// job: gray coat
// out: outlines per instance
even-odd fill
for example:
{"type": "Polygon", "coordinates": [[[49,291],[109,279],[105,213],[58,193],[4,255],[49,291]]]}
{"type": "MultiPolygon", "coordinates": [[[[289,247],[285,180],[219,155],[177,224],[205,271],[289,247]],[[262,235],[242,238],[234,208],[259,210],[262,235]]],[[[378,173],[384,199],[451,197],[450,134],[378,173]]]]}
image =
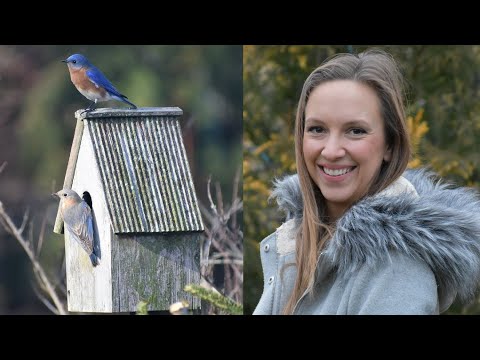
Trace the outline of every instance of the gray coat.
{"type": "MultiPolygon", "coordinates": [[[[293,314],[437,314],[447,310],[457,296],[462,303],[473,302],[480,284],[480,198],[474,190],[469,188],[454,188],[435,179],[433,174],[424,170],[409,170],[393,184],[377,195],[363,199],[353,206],[338,220],[336,231],[319,258],[314,284],[297,303],[293,314]]],[[[291,175],[277,182],[273,193],[280,207],[287,215],[287,221],[272,234],[263,240],[260,246],[264,280],[264,291],[253,314],[280,314],[293,287],[296,272],[295,265],[295,235],[301,220],[303,205],[297,175],[291,175]]]]}

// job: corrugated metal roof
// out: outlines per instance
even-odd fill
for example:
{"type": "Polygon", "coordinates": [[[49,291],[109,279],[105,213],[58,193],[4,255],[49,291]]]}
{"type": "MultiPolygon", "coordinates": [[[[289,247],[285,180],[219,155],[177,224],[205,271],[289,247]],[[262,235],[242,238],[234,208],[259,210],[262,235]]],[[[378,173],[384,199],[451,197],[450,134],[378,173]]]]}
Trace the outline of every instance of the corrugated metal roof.
{"type": "Polygon", "coordinates": [[[85,124],[90,133],[113,226],[116,233],[168,232],[177,231],[200,231],[204,229],[182,138],[179,120],[182,110],[178,108],[144,108],[136,110],[114,109],[103,109],[85,114],[85,124]]]}

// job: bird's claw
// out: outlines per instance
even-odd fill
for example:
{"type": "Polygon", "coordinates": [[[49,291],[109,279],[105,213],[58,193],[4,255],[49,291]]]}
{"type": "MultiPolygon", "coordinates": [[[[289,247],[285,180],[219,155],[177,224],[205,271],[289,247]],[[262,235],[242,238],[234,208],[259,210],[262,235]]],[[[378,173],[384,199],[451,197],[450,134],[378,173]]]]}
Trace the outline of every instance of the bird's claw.
{"type": "Polygon", "coordinates": [[[88,108],[84,110],[79,114],[82,115],[85,113],[91,112],[93,109],[88,108]]]}

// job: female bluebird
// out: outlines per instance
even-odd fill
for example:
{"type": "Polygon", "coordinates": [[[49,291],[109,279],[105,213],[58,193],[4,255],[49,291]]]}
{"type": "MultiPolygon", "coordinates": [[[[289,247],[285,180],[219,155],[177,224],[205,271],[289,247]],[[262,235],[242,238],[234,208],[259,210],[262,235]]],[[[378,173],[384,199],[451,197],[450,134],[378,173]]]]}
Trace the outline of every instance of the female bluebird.
{"type": "Polygon", "coordinates": [[[71,80],[80,93],[93,102],[86,110],[92,110],[92,106],[98,102],[112,100],[116,100],[124,102],[132,106],[132,109],[137,109],[137,106],[127,100],[127,97],[119,92],[103,74],[102,72],[90,63],[86,57],[80,54],[75,54],[61,61],[67,63],[70,74],[71,80]]]}
{"type": "Polygon", "coordinates": [[[99,258],[95,252],[93,229],[93,220],[91,208],[76,192],[70,189],[63,189],[51,195],[60,199],[60,207],[63,220],[65,225],[65,229],[68,233],[70,238],[76,240],[87,253],[89,256],[93,266],[99,265],[99,258]]]}

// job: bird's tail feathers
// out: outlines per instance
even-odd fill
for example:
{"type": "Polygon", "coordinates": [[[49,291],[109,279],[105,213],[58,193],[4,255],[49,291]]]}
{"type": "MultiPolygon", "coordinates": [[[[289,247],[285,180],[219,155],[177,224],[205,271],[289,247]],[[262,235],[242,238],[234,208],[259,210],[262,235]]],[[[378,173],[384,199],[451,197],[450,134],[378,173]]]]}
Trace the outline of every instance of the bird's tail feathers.
{"type": "Polygon", "coordinates": [[[137,109],[137,106],[128,100],[126,96],[113,96],[114,98],[118,100],[126,103],[130,105],[133,109],[137,109]]]}
{"type": "Polygon", "coordinates": [[[89,257],[90,257],[91,262],[94,267],[100,264],[100,260],[96,255],[96,254],[92,252],[89,257]]]}

